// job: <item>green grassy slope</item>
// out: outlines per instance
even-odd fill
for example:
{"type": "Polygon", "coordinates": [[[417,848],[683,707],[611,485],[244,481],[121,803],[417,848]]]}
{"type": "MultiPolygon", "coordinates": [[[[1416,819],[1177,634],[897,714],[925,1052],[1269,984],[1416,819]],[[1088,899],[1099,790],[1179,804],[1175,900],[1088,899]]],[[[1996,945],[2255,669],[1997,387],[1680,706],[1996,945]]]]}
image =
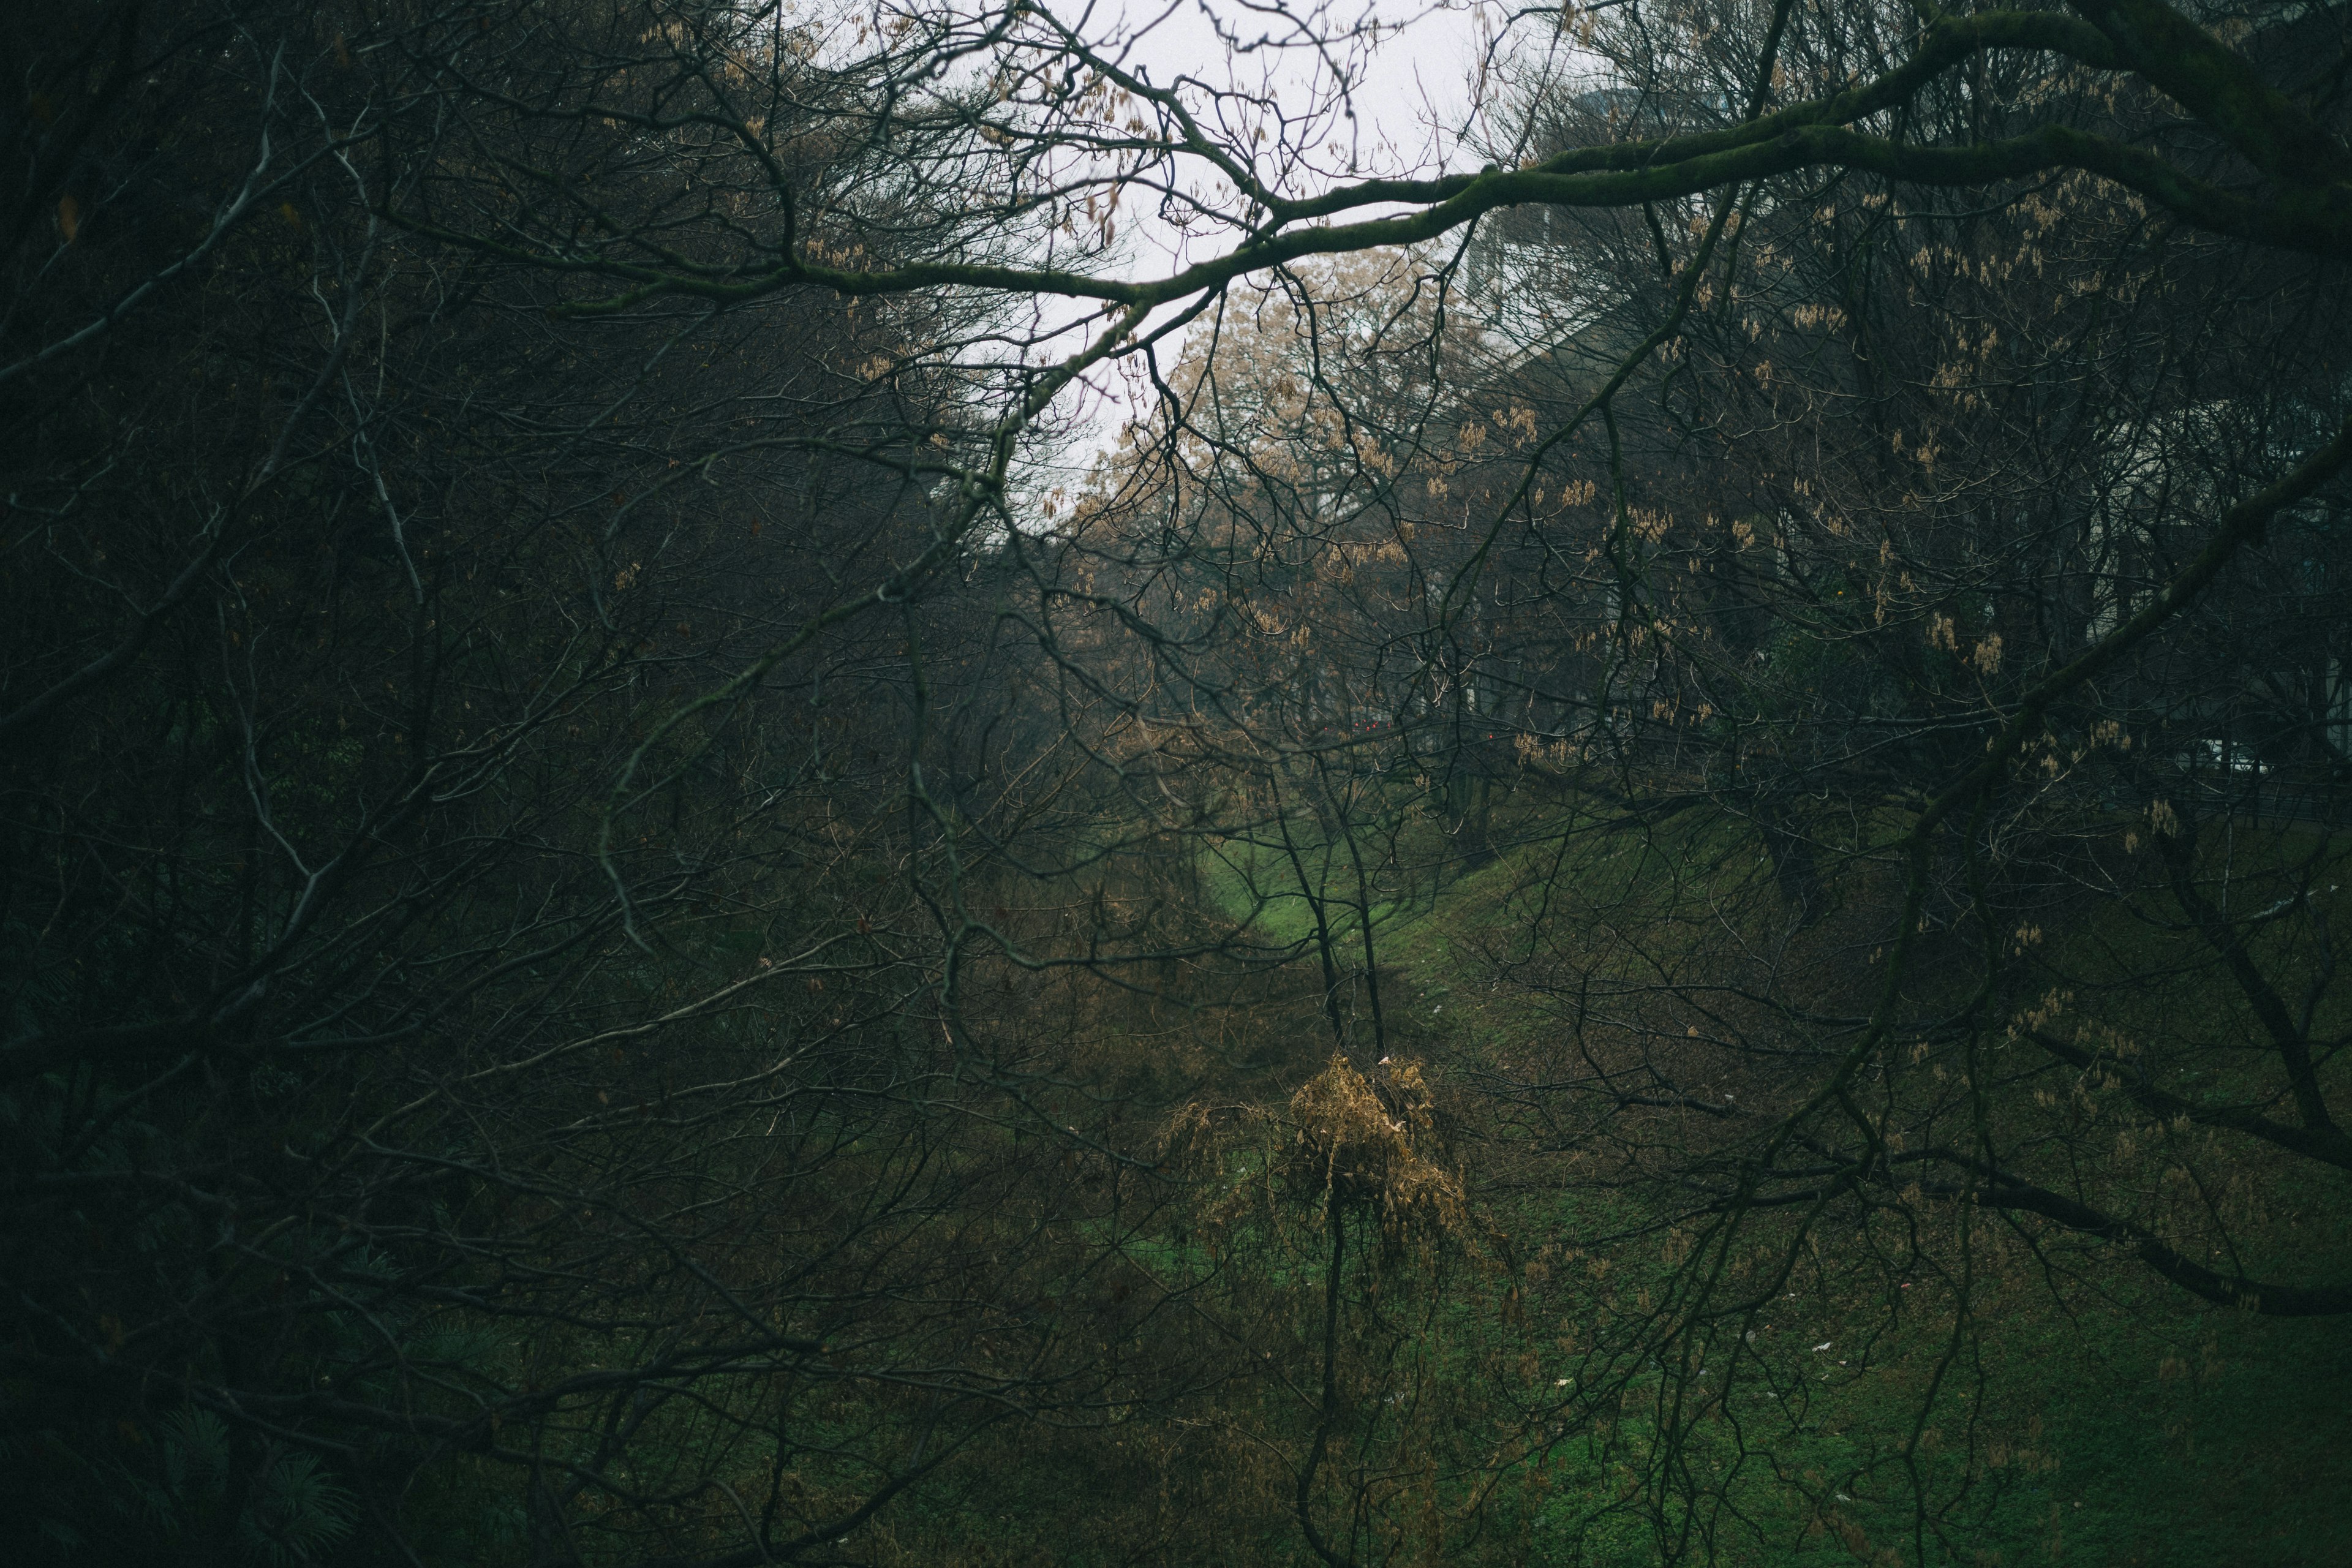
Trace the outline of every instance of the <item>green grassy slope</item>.
{"type": "MultiPolygon", "coordinates": [[[[1927,1421],[1948,1435],[1945,1447],[1925,1458],[1936,1528],[1920,1529],[1908,1477],[1890,1458],[1920,1413],[1925,1367],[1940,1335],[1895,1330],[1875,1346],[1868,1371],[1846,1373],[1826,1354],[1811,1407],[1796,1421],[1759,1413],[1746,1458],[1723,1474],[1730,1446],[1708,1460],[1746,1519],[1717,1518],[1722,1560],[1763,1565],[1889,1562],[2137,1564],[2148,1568],[2352,1564],[2352,1322],[2267,1320],[2205,1305],[2121,1261],[2101,1276],[2060,1289],[2039,1278],[2007,1281],[1979,1307],[1980,1335],[1967,1378],[1948,1382],[1927,1421]],[[1973,1462],[1956,1452],[1973,1433],[1973,1462]]],[[[1478,1057],[1559,1022],[1529,996],[1490,983],[1489,959],[1527,917],[1530,850],[1505,856],[1451,881],[1418,907],[1387,910],[1375,927],[1396,1036],[1438,1058],[1478,1057]]],[[[1528,1544],[1529,1562],[1644,1564],[1657,1556],[1647,1527],[1605,1510],[1627,1481],[1625,1444],[1567,1446],[1549,1459],[1528,1544]]],[[[1504,1196],[1507,1227],[1532,1247],[1549,1235],[1567,1244],[1597,1218],[1574,1194],[1504,1196]]],[[[2077,960],[2097,949],[2127,966],[2139,932],[2121,914],[2052,939],[2077,960]]],[[[1835,1344],[1853,1327],[1820,1303],[1792,1302],[1787,1332],[1835,1344]]],[[[1623,847],[1591,850],[1579,876],[1634,875],[1606,865],[1623,847]]],[[[1627,1415],[1617,1436],[1639,1437],[1639,1417],[1627,1415]]],[[[2336,1227],[2336,1261],[2352,1238],[2336,1227]]],[[[1465,1322],[1465,1336],[1498,1331],[1465,1322]]]]}

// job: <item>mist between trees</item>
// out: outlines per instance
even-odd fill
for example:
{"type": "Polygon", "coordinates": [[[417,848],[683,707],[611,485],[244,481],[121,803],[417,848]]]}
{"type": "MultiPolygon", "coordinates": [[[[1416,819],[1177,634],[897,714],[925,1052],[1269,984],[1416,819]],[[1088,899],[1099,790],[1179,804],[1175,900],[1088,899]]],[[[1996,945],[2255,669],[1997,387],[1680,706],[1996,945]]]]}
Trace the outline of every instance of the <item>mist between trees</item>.
{"type": "Polygon", "coordinates": [[[626,0],[71,1],[1,20],[0,587],[0,1527],[12,1562],[313,1563],[1972,1563],[2340,1561],[2352,1476],[2347,1013],[2332,938],[2352,876],[2352,384],[2347,10],[2309,0],[1940,7],[1926,0],[1629,0],[1495,17],[1480,174],[1354,174],[1349,88],[1380,29],[1336,9],[1234,12],[1230,72],[1179,79],[1099,16],[1049,7],[626,0]],[[1190,247],[1164,277],[1122,247],[1146,221],[1190,247]],[[1131,419],[1098,443],[1089,397],[1124,384],[1131,419]]]}

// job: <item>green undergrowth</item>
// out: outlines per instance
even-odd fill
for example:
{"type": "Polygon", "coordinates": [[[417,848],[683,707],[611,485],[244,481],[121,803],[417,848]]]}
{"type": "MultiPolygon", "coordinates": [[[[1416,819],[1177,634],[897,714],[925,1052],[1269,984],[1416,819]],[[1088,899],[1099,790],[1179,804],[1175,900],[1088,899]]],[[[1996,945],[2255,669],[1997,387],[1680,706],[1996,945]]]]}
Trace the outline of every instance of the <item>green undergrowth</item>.
{"type": "MultiPolygon", "coordinates": [[[[2021,1270],[1986,1286],[1965,1351],[1930,1394],[1928,1374],[1949,1339],[1948,1311],[1881,1317],[1874,1304],[1791,1300],[1760,1346],[1783,1393],[1760,1382],[1731,1403],[1735,1420],[1692,1426],[1681,1455],[1697,1498],[1679,1513],[1690,1556],[1759,1567],[1845,1563],[2113,1564],[2148,1568],[2352,1564],[2352,1334],[2340,1321],[2268,1319],[2198,1301],[2116,1255],[2072,1278],[2021,1270]],[[1840,1355],[1854,1334],[1868,1332],[1868,1356],[1840,1355]]],[[[1393,910],[1374,928],[1393,1037],[1439,1058],[1475,1058],[1559,1024],[1539,998],[1496,980],[1549,888],[1618,907],[1671,908],[1675,879],[1742,860],[1741,847],[1696,829],[1677,837],[1529,841],[1444,879],[1416,908],[1393,910]]],[[[1657,1376],[1633,1377],[1630,1396],[1565,1427],[1571,1435],[1529,1467],[1529,1485],[1496,1493],[1494,1509],[1521,1514],[1521,1562],[1634,1566],[1663,1555],[1641,1484],[1655,1458],[1657,1376]]],[[[2218,967],[2179,963],[2179,927],[2115,902],[2031,939],[2035,964],[2094,981],[2068,1001],[2075,1020],[2147,1044],[2248,1028],[2252,1023],[2218,967]]],[[[2340,1268],[2352,1217],[2334,1173],[2300,1171],[2275,1204],[2273,1262],[2307,1279],[2340,1268]]],[[[1501,1222],[1528,1246],[1623,1224],[1589,1194],[1493,1195],[1501,1222]]],[[[1460,1364],[1521,1353],[1530,1336],[1506,1333],[1472,1313],[1454,1321],[1460,1364]]],[[[2243,1074],[2214,1068],[2216,1093],[2253,1082],[2258,1055],[2243,1074]]],[[[1538,1392],[1571,1362],[1531,1368],[1538,1392]]],[[[2337,889],[2324,881],[2324,911],[2345,908],[2337,889]]]]}
{"type": "MultiPolygon", "coordinates": [[[[1689,1510],[1695,1539],[1711,1542],[1717,1563],[1806,1568],[1855,1563],[2134,1565],[2137,1568],[2321,1568],[2352,1559],[2352,1344],[2336,1324],[2266,1321],[2148,1303],[2133,1315],[2011,1304],[1983,1346],[1979,1377],[1941,1395],[1927,1419],[1934,1447],[1902,1457],[1922,1403],[1917,1368],[1897,1363],[1836,1377],[1799,1423],[1785,1422],[1752,1399],[1737,1437],[1723,1423],[1701,1427],[1684,1457],[1713,1497],[1689,1510]]],[[[1548,1490],[1529,1561],[1632,1568],[1661,1560],[1653,1525],[1627,1500],[1654,1426],[1631,1414],[1614,1427],[1614,1446],[1595,1438],[1565,1445],[1547,1468],[1548,1490]]]]}

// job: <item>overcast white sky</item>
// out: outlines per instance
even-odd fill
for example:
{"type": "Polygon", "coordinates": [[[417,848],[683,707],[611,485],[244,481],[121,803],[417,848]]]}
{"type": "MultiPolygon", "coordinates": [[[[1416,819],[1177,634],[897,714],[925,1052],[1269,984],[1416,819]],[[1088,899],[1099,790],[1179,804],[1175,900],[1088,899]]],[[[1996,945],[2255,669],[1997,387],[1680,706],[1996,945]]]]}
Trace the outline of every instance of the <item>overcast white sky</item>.
{"type": "MultiPolygon", "coordinates": [[[[1469,0],[1336,0],[1321,19],[1328,27],[1375,16],[1390,29],[1361,61],[1361,81],[1351,100],[1356,114],[1353,155],[1362,176],[1425,174],[1467,163],[1461,144],[1477,110],[1470,87],[1497,9],[1469,0]]],[[[1287,107],[1300,107],[1330,79],[1313,54],[1295,48],[1231,54],[1220,32],[1244,41],[1284,37],[1307,12],[1226,0],[1120,0],[1114,10],[1097,10],[1099,29],[1136,38],[1128,60],[1162,85],[1184,74],[1215,85],[1254,88],[1268,77],[1287,107]]],[[[1147,226],[1134,255],[1138,274],[1160,271],[1181,257],[1180,237],[1147,226]]]]}
{"type": "MultiPolygon", "coordinates": [[[[1327,0],[1320,31],[1375,16],[1385,25],[1379,44],[1349,68],[1361,69],[1353,97],[1353,144],[1329,155],[1342,171],[1352,154],[1359,177],[1423,175],[1476,165],[1464,146],[1483,107],[1473,82],[1502,10],[1481,0],[1327,0]]],[[[1087,24],[1066,1],[1055,14],[1096,41],[1132,40],[1125,62],[1161,86],[1186,75],[1214,86],[1255,89],[1267,82],[1287,110],[1301,108],[1330,82],[1329,71],[1307,50],[1276,48],[1232,50],[1227,42],[1291,36],[1311,10],[1236,0],[1118,0],[1095,6],[1087,24]]],[[[1134,278],[1165,275],[1189,260],[1185,237],[1148,214],[1130,211],[1126,273],[1134,278]]],[[[1132,409],[1125,391],[1097,376],[1087,422],[1106,441],[1132,409]]],[[[1076,468],[1085,468],[1091,442],[1068,454],[1076,468]]],[[[1217,235],[1208,244],[1230,244],[1231,235],[1217,235]]]]}

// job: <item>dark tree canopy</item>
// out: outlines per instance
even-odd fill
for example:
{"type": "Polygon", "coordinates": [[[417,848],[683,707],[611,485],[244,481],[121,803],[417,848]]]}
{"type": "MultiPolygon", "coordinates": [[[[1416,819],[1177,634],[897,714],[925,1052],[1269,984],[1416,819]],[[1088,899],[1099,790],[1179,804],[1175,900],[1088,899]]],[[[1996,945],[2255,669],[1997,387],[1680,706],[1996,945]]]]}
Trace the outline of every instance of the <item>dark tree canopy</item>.
{"type": "Polygon", "coordinates": [[[2020,1327],[2095,1310],[2185,1344],[2227,1323],[2352,1315],[2347,1005],[2334,983],[2352,797],[2352,21],[2340,3],[1626,0],[1497,16],[1480,70],[1481,172],[1372,173],[1356,97],[1384,24],[1325,8],[1222,8],[1223,74],[1173,71],[1140,19],[1040,6],[524,0],[86,2],[0,20],[0,1531],[39,1562],[679,1563],[1091,1562],[1973,1562],[1999,1549],[2048,1464],[2020,1327]]]}

